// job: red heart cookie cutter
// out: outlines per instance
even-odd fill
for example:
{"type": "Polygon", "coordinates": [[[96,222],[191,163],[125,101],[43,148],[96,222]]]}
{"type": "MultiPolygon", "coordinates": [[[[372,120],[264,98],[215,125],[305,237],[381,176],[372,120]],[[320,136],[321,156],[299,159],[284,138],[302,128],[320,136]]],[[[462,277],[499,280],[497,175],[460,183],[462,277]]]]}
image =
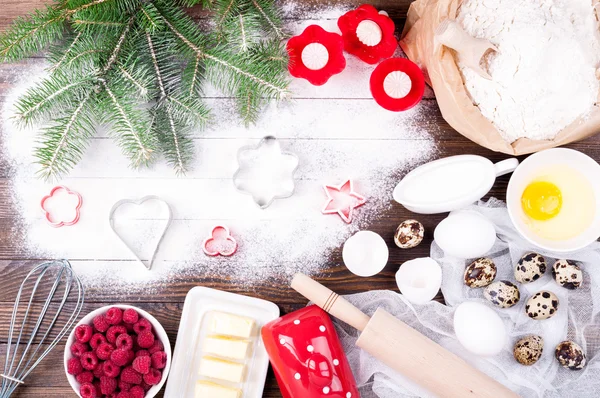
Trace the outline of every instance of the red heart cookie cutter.
{"type": "Polygon", "coordinates": [[[211,236],[204,240],[202,247],[205,254],[209,256],[217,256],[219,255],[227,257],[233,255],[237,249],[237,241],[232,237],[228,228],[220,225],[214,227],[211,233],[211,236]]]}

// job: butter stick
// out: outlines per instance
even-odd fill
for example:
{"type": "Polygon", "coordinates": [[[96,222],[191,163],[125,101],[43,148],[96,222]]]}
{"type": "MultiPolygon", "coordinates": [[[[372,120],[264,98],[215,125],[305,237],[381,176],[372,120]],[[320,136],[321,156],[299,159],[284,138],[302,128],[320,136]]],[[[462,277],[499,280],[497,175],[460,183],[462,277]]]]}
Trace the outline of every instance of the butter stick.
{"type": "Polygon", "coordinates": [[[230,336],[242,338],[249,338],[252,334],[255,323],[254,319],[245,317],[222,312],[214,312],[212,318],[210,326],[210,332],[213,334],[230,336]]]}
{"type": "Polygon", "coordinates": [[[197,381],[195,389],[195,398],[241,398],[242,394],[242,390],[239,389],[222,386],[218,384],[206,381],[197,381]]]}
{"type": "Polygon", "coordinates": [[[242,364],[228,361],[208,356],[204,356],[201,360],[199,371],[200,376],[221,380],[229,381],[235,383],[240,383],[244,380],[245,366],[242,364]]]}
{"type": "Polygon", "coordinates": [[[242,340],[225,336],[209,336],[205,338],[202,348],[202,351],[207,354],[238,360],[243,360],[246,358],[250,344],[250,340],[242,340]]]}

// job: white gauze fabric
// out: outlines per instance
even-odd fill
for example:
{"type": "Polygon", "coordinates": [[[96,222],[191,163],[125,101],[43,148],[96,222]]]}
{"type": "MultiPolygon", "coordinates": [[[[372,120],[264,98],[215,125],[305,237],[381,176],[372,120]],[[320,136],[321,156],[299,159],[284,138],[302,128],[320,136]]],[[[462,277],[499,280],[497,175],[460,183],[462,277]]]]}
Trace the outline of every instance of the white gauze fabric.
{"type": "MultiPolygon", "coordinates": [[[[521,301],[512,309],[497,309],[483,298],[483,289],[470,289],[463,284],[463,271],[470,261],[445,257],[439,247],[433,243],[430,256],[439,262],[443,270],[442,290],[448,306],[433,302],[423,305],[412,305],[400,294],[390,291],[374,291],[346,296],[348,300],[371,316],[378,307],[384,309],[510,388],[523,397],[566,398],[575,397],[580,398],[600,396],[600,316],[600,243],[597,242],[583,250],[568,255],[568,259],[579,261],[585,276],[583,286],[576,290],[567,290],[557,284],[551,276],[551,267],[555,260],[564,256],[538,250],[529,245],[512,226],[504,203],[493,198],[486,203],[480,203],[469,208],[484,215],[495,224],[498,237],[496,244],[487,256],[493,259],[498,269],[496,280],[509,280],[515,283],[513,267],[522,255],[529,251],[536,251],[545,256],[549,267],[546,274],[536,282],[527,285],[517,284],[521,292],[521,301]],[[503,319],[509,335],[509,341],[501,353],[493,358],[480,358],[467,352],[455,338],[453,327],[453,313],[456,306],[466,300],[478,301],[494,309],[503,319]],[[536,321],[529,318],[524,311],[525,302],[532,294],[543,289],[552,291],[559,297],[560,307],[556,315],[548,320],[536,321]],[[573,371],[560,367],[554,356],[554,348],[559,342],[567,339],[577,342],[585,351],[589,363],[582,371],[573,371]],[[544,338],[544,351],[540,360],[532,366],[524,366],[516,362],[512,353],[514,343],[520,338],[529,334],[537,334],[544,338]]],[[[407,380],[355,346],[358,332],[340,321],[336,321],[339,335],[364,398],[432,397],[432,395],[407,380]]]]}

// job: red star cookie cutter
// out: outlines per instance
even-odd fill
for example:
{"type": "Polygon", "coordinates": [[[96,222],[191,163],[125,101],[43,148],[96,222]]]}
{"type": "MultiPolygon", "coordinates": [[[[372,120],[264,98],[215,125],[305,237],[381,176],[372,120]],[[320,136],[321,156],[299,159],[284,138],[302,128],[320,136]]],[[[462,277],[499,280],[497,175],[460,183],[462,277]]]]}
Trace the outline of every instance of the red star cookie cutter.
{"type": "Polygon", "coordinates": [[[44,211],[45,217],[50,226],[57,228],[65,226],[71,226],[75,224],[79,221],[80,215],[80,210],[83,201],[81,196],[77,191],[73,191],[66,187],[61,185],[53,188],[48,195],[42,198],[40,205],[43,211],[44,211]],[[48,209],[46,209],[46,202],[53,197],[56,192],[61,190],[65,191],[69,195],[75,196],[77,200],[75,208],[75,212],[74,217],[70,220],[56,220],[48,209]]]}
{"type": "Polygon", "coordinates": [[[322,211],[323,214],[337,214],[347,223],[351,223],[354,209],[366,203],[366,199],[362,196],[354,191],[352,179],[349,179],[339,186],[325,185],[324,189],[328,199],[322,211]]]}
{"type": "Polygon", "coordinates": [[[202,247],[205,254],[209,256],[217,256],[219,255],[227,257],[233,255],[236,251],[238,246],[236,240],[231,235],[229,229],[225,226],[219,226],[214,227],[211,233],[211,236],[204,240],[202,247]]]}

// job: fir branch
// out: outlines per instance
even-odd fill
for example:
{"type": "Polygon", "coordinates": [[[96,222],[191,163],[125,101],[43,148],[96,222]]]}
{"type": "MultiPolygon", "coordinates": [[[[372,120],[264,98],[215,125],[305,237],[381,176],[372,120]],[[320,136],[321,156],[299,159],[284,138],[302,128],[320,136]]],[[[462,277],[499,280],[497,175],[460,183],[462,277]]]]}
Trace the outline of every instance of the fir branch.
{"type": "Polygon", "coordinates": [[[140,17],[137,18],[139,25],[145,30],[152,33],[164,29],[164,24],[160,14],[156,8],[153,3],[147,3],[140,7],[140,17]]]}
{"type": "Polygon", "coordinates": [[[232,49],[235,48],[235,52],[242,53],[249,51],[253,47],[260,43],[264,35],[260,22],[255,15],[239,13],[238,14],[231,16],[225,23],[222,30],[225,36],[226,41],[228,42],[232,49]]]}
{"type": "Polygon", "coordinates": [[[281,28],[281,18],[272,0],[250,0],[252,5],[258,12],[267,24],[272,30],[276,37],[281,40],[285,38],[286,36],[281,28]]]}
{"type": "Polygon", "coordinates": [[[112,67],[115,62],[120,51],[132,25],[135,19],[132,15],[129,20],[128,24],[124,28],[108,60],[105,65],[102,69],[102,72],[105,73],[112,67]]]}
{"type": "Polygon", "coordinates": [[[62,56],[56,61],[55,61],[53,66],[49,69],[51,72],[59,68],[65,60],[73,50],[75,46],[78,42],[81,37],[82,33],[80,31],[73,39],[67,49],[62,52],[62,56]]]}
{"type": "Polygon", "coordinates": [[[201,96],[202,78],[203,67],[200,56],[196,56],[193,60],[189,62],[183,72],[182,79],[182,83],[185,88],[185,90],[189,96],[196,95],[201,96]]]}
{"type": "Polygon", "coordinates": [[[166,97],[167,104],[174,118],[181,121],[184,124],[196,127],[203,127],[210,122],[210,112],[202,102],[196,97],[184,95],[171,94],[166,97]]]}
{"type": "Polygon", "coordinates": [[[188,165],[192,158],[193,148],[193,142],[188,135],[186,126],[176,123],[173,115],[171,111],[168,107],[159,107],[156,112],[155,123],[153,127],[154,133],[158,140],[161,151],[164,155],[168,163],[175,169],[177,174],[185,174],[188,165]]]}
{"type": "Polygon", "coordinates": [[[234,14],[238,13],[239,7],[238,9],[238,4],[239,0],[216,0],[213,9],[215,13],[216,17],[216,24],[218,28],[227,20],[231,18],[234,14]]]}
{"type": "Polygon", "coordinates": [[[125,23],[120,22],[100,21],[86,20],[81,18],[79,19],[72,19],[72,23],[76,28],[80,27],[84,28],[92,26],[96,27],[99,26],[109,28],[119,28],[125,26],[125,23]]]}

